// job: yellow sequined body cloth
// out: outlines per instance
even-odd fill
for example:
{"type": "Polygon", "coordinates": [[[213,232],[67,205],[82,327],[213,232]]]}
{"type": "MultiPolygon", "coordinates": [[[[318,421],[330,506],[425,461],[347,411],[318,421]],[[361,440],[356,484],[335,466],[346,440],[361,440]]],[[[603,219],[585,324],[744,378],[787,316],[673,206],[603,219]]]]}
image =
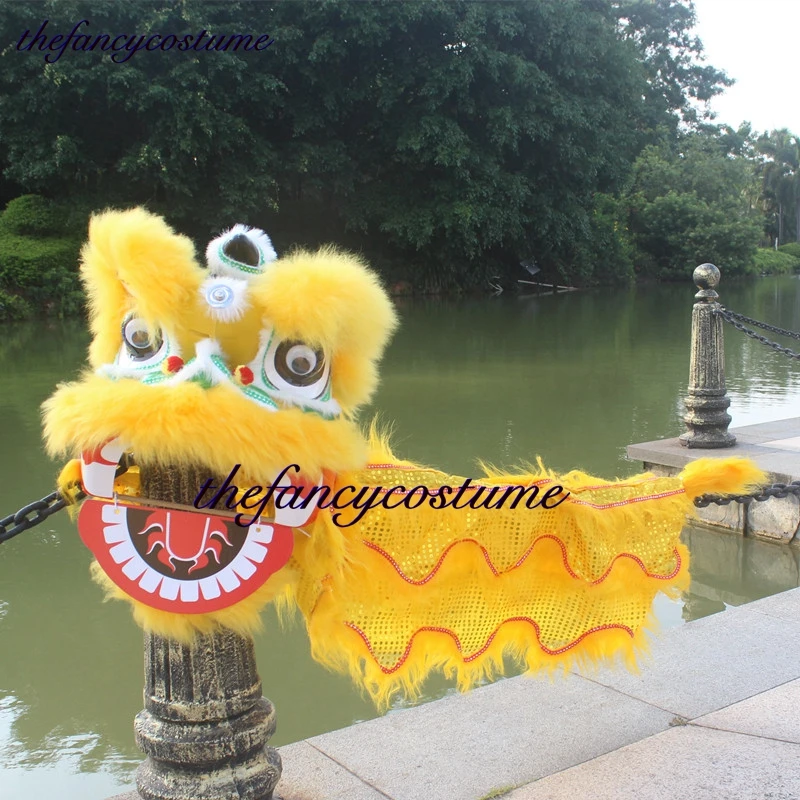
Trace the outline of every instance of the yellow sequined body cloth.
{"type": "MultiPolygon", "coordinates": [[[[645,632],[652,623],[652,603],[658,591],[674,597],[688,582],[688,554],[679,536],[692,502],[683,480],[645,475],[610,483],[576,471],[559,477],[542,470],[526,475],[488,475],[462,494],[462,504],[471,499],[475,508],[434,508],[429,498],[443,485],[460,486],[465,479],[390,458],[339,478],[336,486],[404,487],[407,493],[393,492],[392,504],[427,487],[430,497],[415,507],[372,508],[350,527],[335,527],[328,512],[318,519],[311,538],[298,545],[294,559],[300,575],[295,598],[306,618],[315,659],[349,673],[382,705],[398,690],[414,697],[430,670],[439,669],[456,676],[462,690],[503,671],[503,655],[510,655],[528,670],[571,666],[583,662],[600,662],[619,654],[633,665],[635,653],[645,645],[645,632]],[[515,494],[495,508],[507,487],[535,487],[541,492],[560,484],[570,495],[554,508],[509,506],[515,494]],[[331,543],[343,537],[343,551],[331,543]]],[[[694,467],[694,476],[718,475],[720,462],[705,460],[694,467]]],[[[358,512],[347,509],[337,521],[345,524],[358,512]]]]}

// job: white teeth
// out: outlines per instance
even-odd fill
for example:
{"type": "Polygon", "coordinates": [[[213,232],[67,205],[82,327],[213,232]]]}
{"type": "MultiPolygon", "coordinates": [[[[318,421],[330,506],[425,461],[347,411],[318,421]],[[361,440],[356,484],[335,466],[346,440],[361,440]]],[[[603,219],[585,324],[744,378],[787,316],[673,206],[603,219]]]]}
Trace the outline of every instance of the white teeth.
{"type": "Polygon", "coordinates": [[[104,505],[102,509],[102,521],[106,523],[115,523],[120,526],[125,530],[127,530],[125,519],[124,509],[114,505],[104,505]]]}
{"type": "Polygon", "coordinates": [[[147,566],[142,559],[133,558],[122,568],[122,572],[132,581],[136,581],[147,569],[147,566]]]}
{"type": "Polygon", "coordinates": [[[245,544],[240,552],[246,558],[261,564],[268,553],[267,547],[255,541],[249,540],[245,544]]]}
{"type": "Polygon", "coordinates": [[[237,558],[232,562],[231,566],[233,570],[241,579],[246,580],[250,578],[255,573],[256,569],[252,562],[244,558],[237,558]]]}
{"type": "Polygon", "coordinates": [[[158,594],[163,598],[169,600],[174,600],[178,597],[180,586],[180,582],[174,579],[168,577],[164,577],[158,594]]]}
{"type": "Polygon", "coordinates": [[[231,592],[238,588],[241,584],[239,579],[230,567],[229,567],[216,575],[220,585],[225,592],[231,592]]]}
{"type": "Polygon", "coordinates": [[[212,576],[201,580],[199,582],[200,589],[203,595],[204,599],[209,600],[215,599],[220,596],[220,591],[218,582],[216,577],[212,576]]]}
{"type": "Polygon", "coordinates": [[[153,570],[147,570],[139,582],[139,585],[142,589],[150,594],[154,593],[160,584],[163,577],[153,570]]]}
{"type": "Polygon", "coordinates": [[[253,541],[264,544],[268,544],[272,542],[274,530],[273,526],[269,525],[252,525],[251,528],[252,532],[251,535],[253,541]]]}
{"type": "Polygon", "coordinates": [[[199,589],[198,585],[199,581],[180,581],[180,599],[185,602],[196,602],[199,597],[199,589]]]}
{"type": "Polygon", "coordinates": [[[249,579],[256,571],[255,563],[262,563],[267,557],[274,533],[274,525],[253,523],[244,545],[231,563],[214,575],[200,579],[179,580],[162,575],[146,563],[136,550],[130,538],[125,507],[107,504],[102,507],[103,535],[106,543],[110,545],[109,554],[117,564],[122,564],[122,572],[130,581],[136,581],[143,590],[150,594],[156,594],[166,600],[180,600],[187,603],[197,602],[201,595],[206,600],[212,600],[239,588],[243,580],[249,579]]]}
{"type": "Polygon", "coordinates": [[[109,553],[116,564],[124,563],[137,556],[137,554],[132,544],[129,540],[115,545],[109,550],[109,553]]]}
{"type": "Polygon", "coordinates": [[[107,525],[104,529],[104,539],[107,544],[111,545],[123,542],[128,540],[127,526],[124,523],[107,525]]]}

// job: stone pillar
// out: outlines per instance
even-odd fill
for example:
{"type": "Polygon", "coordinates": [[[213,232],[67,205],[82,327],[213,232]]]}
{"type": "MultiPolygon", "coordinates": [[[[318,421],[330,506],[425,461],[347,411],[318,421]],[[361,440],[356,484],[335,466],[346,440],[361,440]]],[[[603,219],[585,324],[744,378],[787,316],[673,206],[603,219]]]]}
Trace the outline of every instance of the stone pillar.
{"type": "Polygon", "coordinates": [[[685,402],[687,413],[683,417],[688,431],[679,437],[681,444],[690,448],[711,449],[731,447],[736,443],[735,436],[727,431],[732,417],[726,412],[731,402],[726,393],[724,369],[723,320],[713,312],[718,306],[718,295],[714,288],[719,284],[720,272],[714,265],[706,263],[699,266],[694,270],[693,279],[699,290],[695,296],[698,301],[693,307],[692,320],[690,374],[688,392],[685,402]]]}
{"type": "MultiPolygon", "coordinates": [[[[199,637],[192,646],[171,642],[156,634],[145,633],[145,709],[135,717],[135,739],[148,758],[137,769],[136,784],[139,796],[145,800],[271,800],[281,773],[281,760],[276,750],[266,744],[275,729],[275,707],[263,696],[251,640],[223,628],[213,633],[199,637]]],[[[209,476],[205,473],[156,467],[142,468],[142,491],[147,498],[191,505],[200,484],[209,476]]]]}

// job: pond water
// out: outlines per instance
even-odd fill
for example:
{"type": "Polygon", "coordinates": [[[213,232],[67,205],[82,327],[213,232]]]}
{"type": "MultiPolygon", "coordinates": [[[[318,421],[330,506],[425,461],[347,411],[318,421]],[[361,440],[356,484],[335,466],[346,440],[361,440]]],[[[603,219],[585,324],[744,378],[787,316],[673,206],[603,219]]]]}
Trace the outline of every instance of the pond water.
{"type": "MultiPolygon", "coordinates": [[[[396,452],[460,475],[475,474],[477,457],[507,467],[539,455],[553,469],[583,468],[607,478],[634,474],[641,466],[624,460],[625,445],[682,433],[682,397],[687,381],[692,285],[675,284],[550,295],[485,299],[401,301],[402,326],[384,360],[382,386],[369,412],[394,423],[396,452]]],[[[88,574],[90,559],[66,513],[0,546],[0,797],[7,800],[49,796],[67,800],[99,800],[129,785],[140,755],[133,742],[132,719],[142,705],[142,638],[123,603],[104,603],[88,574]]],[[[88,336],[82,323],[45,321],[0,327],[0,517],[51,491],[60,465],[50,462],[41,449],[39,406],[59,382],[75,376],[83,365],[88,336]]],[[[374,710],[344,678],[329,673],[311,661],[303,628],[281,630],[269,611],[265,633],[255,643],[266,694],[277,704],[279,727],[272,743],[280,745],[374,716],[374,710]]],[[[798,550],[688,527],[685,534],[693,555],[693,584],[681,601],[657,603],[657,614],[666,627],[798,585],[798,550]]],[[[729,329],[726,333],[726,363],[734,426],[800,415],[800,366],[729,329]]],[[[800,281],[792,276],[722,284],[722,299],[730,308],[784,327],[800,330],[800,281]]],[[[443,679],[430,683],[427,699],[453,691],[443,679]]]]}

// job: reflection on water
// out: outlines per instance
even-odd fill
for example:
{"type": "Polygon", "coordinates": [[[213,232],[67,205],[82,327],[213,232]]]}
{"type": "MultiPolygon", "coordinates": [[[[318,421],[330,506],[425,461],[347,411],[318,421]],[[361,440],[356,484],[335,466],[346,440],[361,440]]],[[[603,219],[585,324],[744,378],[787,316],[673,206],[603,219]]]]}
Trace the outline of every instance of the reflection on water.
{"type": "MultiPolygon", "coordinates": [[[[681,433],[681,399],[688,373],[689,322],[694,291],[684,284],[525,298],[402,302],[403,327],[386,355],[383,384],[372,407],[395,426],[397,453],[460,474],[474,473],[476,456],[507,467],[539,455],[554,469],[581,467],[607,477],[630,475],[639,467],[624,460],[625,445],[681,433]]],[[[0,797],[6,800],[51,796],[71,800],[101,799],[128,784],[140,756],[133,743],[132,720],[142,704],[142,639],[122,603],[104,603],[88,576],[89,554],[80,543],[73,523],[63,513],[0,547],[0,797]]],[[[81,324],[47,322],[2,327],[0,348],[0,517],[51,491],[58,468],[41,450],[39,406],[58,383],[76,375],[83,365],[88,338],[81,324]]],[[[266,612],[264,633],[255,644],[266,693],[278,707],[279,730],[273,741],[280,745],[374,716],[373,709],[344,678],[329,673],[311,661],[303,628],[280,631],[272,612],[266,612]]],[[[660,599],[655,610],[663,625],[669,626],[798,585],[798,550],[689,527],[684,535],[694,557],[692,590],[678,603],[660,599]]],[[[726,331],[726,363],[736,425],[795,415],[800,392],[800,364],[772,354],[738,334],[726,331]]],[[[734,310],[790,328],[800,329],[800,281],[784,278],[721,285],[722,300],[734,310]]],[[[452,691],[452,686],[441,678],[428,684],[429,698],[452,691]]]]}
{"type": "Polygon", "coordinates": [[[684,598],[683,617],[687,621],[721,611],[728,606],[736,606],[800,586],[800,547],[782,545],[715,531],[699,526],[687,526],[682,537],[692,553],[691,586],[688,595],[684,598]]]}

